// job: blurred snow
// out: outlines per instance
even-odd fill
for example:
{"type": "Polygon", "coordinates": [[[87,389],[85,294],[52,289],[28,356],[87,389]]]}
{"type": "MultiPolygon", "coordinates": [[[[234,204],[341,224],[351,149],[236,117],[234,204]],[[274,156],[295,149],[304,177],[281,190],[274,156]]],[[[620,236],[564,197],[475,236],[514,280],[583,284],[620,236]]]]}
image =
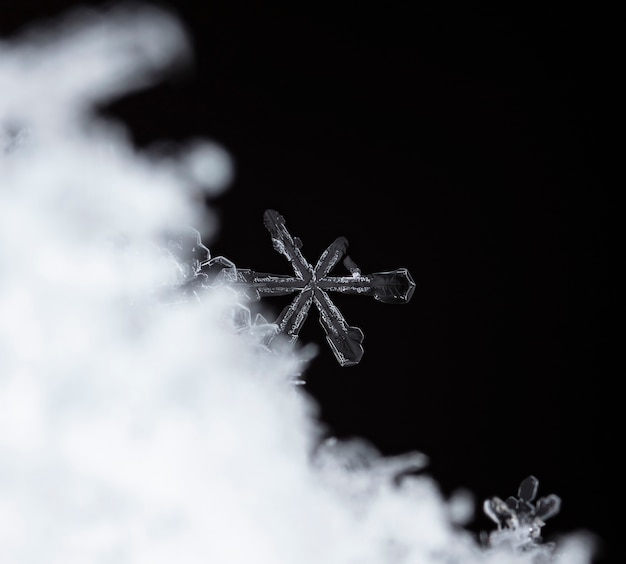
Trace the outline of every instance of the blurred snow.
{"type": "MultiPolygon", "coordinates": [[[[229,154],[212,142],[194,139],[175,161],[146,156],[133,147],[124,128],[96,117],[93,106],[149,84],[190,53],[184,30],[173,17],[155,8],[134,6],[99,12],[83,9],[0,46],[0,563],[96,563],[329,564],[454,563],[523,564],[540,562],[540,551],[519,552],[506,545],[485,549],[461,526],[471,518],[473,501],[468,493],[446,501],[432,478],[418,473],[395,479],[402,471],[422,468],[427,462],[418,452],[386,460],[365,442],[320,444],[321,432],[316,423],[316,405],[289,381],[302,362],[297,353],[269,354],[250,336],[234,330],[229,312],[237,305],[228,289],[216,288],[197,300],[165,302],[159,297],[180,278],[180,266],[166,248],[166,237],[211,220],[197,206],[198,189],[215,193],[226,188],[234,170],[229,154]]],[[[584,534],[564,538],[550,559],[560,564],[590,564],[592,548],[584,534]]]]}

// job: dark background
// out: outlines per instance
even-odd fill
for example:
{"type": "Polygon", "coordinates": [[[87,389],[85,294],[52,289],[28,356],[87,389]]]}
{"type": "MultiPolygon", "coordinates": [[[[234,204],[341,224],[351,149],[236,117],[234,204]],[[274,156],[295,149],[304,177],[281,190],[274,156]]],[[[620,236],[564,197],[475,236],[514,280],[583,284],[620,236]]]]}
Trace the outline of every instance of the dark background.
{"type": "MultiPolygon", "coordinates": [[[[273,250],[261,216],[268,207],[283,213],[291,233],[303,239],[303,254],[313,263],[333,238],[347,236],[350,255],[366,273],[408,267],[418,287],[408,305],[385,305],[360,296],[334,296],[347,321],[365,331],[365,355],[358,367],[340,368],[327,346],[313,309],[301,334],[302,342],[319,343],[319,353],[306,371],[306,389],[320,404],[320,418],[331,436],[367,438],[386,455],[418,450],[430,456],[429,470],[447,494],[464,487],[478,499],[515,494],[519,482],[531,473],[540,480],[539,496],[555,493],[563,499],[562,512],[545,525],[544,537],[586,528],[605,542],[597,562],[617,561],[615,500],[623,497],[618,480],[610,480],[623,439],[612,408],[618,382],[609,380],[608,188],[600,183],[594,158],[602,83],[597,42],[601,28],[591,15],[546,9],[515,14],[480,10],[435,14],[398,4],[336,5],[217,2],[207,0],[193,4],[159,3],[181,18],[193,42],[194,62],[155,88],[121,100],[105,111],[128,124],[138,145],[199,136],[215,139],[233,155],[237,174],[228,192],[209,203],[221,220],[220,234],[208,243],[214,255],[225,255],[241,267],[283,274],[291,273],[288,263],[273,250]]],[[[16,1],[2,4],[1,31],[8,36],[27,21],[59,14],[69,3],[16,1]]],[[[492,530],[492,524],[479,511],[469,528],[492,530]]],[[[265,303],[277,315],[288,299],[265,303]]]]}

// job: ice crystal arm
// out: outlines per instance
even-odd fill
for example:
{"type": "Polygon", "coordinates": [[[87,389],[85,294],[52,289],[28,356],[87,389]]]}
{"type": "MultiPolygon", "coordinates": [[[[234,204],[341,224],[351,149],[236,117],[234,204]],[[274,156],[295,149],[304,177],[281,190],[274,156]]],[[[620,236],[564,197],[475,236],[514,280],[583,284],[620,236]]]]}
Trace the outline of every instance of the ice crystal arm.
{"type": "Polygon", "coordinates": [[[314,295],[314,302],[320,314],[320,322],[326,334],[326,338],[337,360],[341,366],[351,366],[357,364],[361,359],[364,353],[362,345],[364,338],[363,332],[357,327],[349,326],[341,312],[332,301],[327,293],[319,288],[316,288],[314,295]]]}
{"type": "Polygon", "coordinates": [[[536,516],[543,521],[554,516],[559,513],[561,505],[561,499],[557,496],[553,494],[539,499],[536,504],[536,516]]]}
{"type": "Polygon", "coordinates": [[[534,500],[536,496],[538,488],[538,482],[537,478],[531,475],[524,479],[521,483],[518,489],[518,495],[519,499],[526,502],[530,502],[534,500]]]}
{"type": "Polygon", "coordinates": [[[345,237],[339,237],[322,253],[315,268],[314,273],[317,280],[324,278],[329,273],[345,254],[349,243],[345,237]]]}
{"type": "Polygon", "coordinates": [[[264,214],[264,224],[270,233],[274,249],[288,259],[292,266],[297,277],[308,281],[311,277],[311,267],[300,251],[302,244],[298,238],[295,240],[287,230],[284,217],[274,210],[266,210],[264,214]]]}

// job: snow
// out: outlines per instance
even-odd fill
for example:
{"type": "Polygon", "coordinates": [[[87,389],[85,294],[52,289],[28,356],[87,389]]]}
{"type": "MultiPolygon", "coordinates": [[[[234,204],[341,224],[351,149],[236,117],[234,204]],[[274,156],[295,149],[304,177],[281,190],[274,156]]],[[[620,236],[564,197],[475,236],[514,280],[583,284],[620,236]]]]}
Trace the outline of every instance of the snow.
{"type": "Polygon", "coordinates": [[[225,188],[233,173],[231,156],[211,141],[193,140],[176,162],[140,153],[122,127],[95,115],[96,105],[151,83],[189,54],[189,40],[174,17],[155,8],[133,6],[100,12],[82,10],[0,46],[0,490],[0,561],[4,564],[209,562],[213,564],[387,564],[396,563],[531,564],[549,559],[559,564],[590,564],[593,548],[585,533],[564,537],[552,554],[540,547],[523,552],[507,542],[484,547],[462,527],[473,511],[472,497],[445,500],[432,477],[417,473],[395,482],[398,472],[423,468],[428,462],[419,452],[387,460],[363,441],[320,443],[321,432],[316,421],[317,405],[291,381],[308,353],[300,349],[268,352],[250,332],[237,330],[231,312],[242,305],[228,288],[214,288],[189,301],[162,299],[180,281],[181,266],[167,247],[167,237],[201,224],[209,230],[212,220],[196,204],[200,189],[212,195],[225,188]]]}

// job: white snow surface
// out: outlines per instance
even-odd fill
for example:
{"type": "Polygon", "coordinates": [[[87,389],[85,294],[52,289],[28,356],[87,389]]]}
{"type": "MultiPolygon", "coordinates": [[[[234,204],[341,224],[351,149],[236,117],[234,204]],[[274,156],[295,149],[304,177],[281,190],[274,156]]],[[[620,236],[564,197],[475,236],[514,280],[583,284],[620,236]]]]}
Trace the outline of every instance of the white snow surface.
{"type": "MultiPolygon", "coordinates": [[[[94,106],[148,85],[191,53],[185,30],[173,16],[154,7],[133,5],[100,11],[81,10],[0,44],[0,563],[5,564],[165,563],[260,564],[525,564],[541,562],[541,551],[520,552],[505,545],[485,549],[462,527],[473,507],[443,497],[434,479],[423,473],[393,485],[393,467],[406,461],[382,458],[364,442],[330,445],[325,456],[311,456],[321,437],[315,404],[289,378],[302,362],[298,351],[268,354],[251,335],[236,329],[229,315],[237,299],[225,289],[208,291],[197,300],[167,302],[160,298],[180,281],[180,267],[163,247],[164,235],[195,226],[218,229],[213,217],[198,209],[198,191],[223,189],[233,174],[229,154],[212,142],[194,139],[178,161],[150,156],[134,147],[124,127],[96,115],[94,106]],[[349,462],[355,454],[368,460],[356,468],[349,462]]],[[[564,537],[549,560],[561,564],[589,564],[593,550],[583,533],[564,537]]],[[[425,465],[424,456],[412,453],[405,460],[425,465]]]]}

